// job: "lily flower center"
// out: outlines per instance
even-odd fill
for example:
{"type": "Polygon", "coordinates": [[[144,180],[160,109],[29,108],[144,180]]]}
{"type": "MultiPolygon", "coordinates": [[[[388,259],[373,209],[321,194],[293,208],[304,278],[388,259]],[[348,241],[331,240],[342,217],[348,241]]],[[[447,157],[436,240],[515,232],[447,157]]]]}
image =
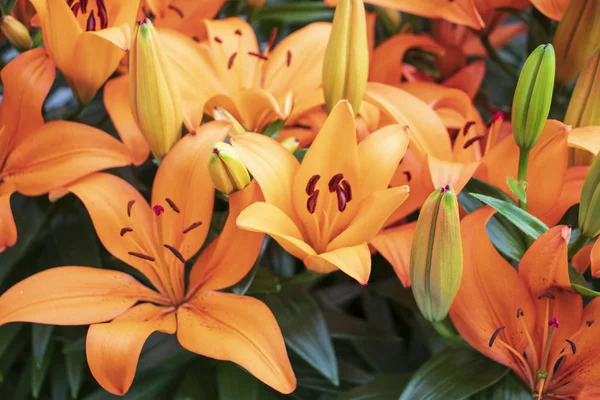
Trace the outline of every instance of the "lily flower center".
{"type": "Polygon", "coordinates": [[[81,27],[85,27],[86,31],[95,31],[99,29],[106,29],[109,24],[107,8],[103,0],[94,0],[94,6],[90,0],[66,0],[67,4],[71,7],[71,10],[80,23],[81,27]]]}

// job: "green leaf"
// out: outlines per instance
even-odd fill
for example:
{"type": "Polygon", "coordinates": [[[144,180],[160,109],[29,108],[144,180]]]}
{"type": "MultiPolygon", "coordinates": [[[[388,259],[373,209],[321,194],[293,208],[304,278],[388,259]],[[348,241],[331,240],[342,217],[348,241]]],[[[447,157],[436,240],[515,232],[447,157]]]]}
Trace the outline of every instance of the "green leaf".
{"type": "Polygon", "coordinates": [[[381,329],[376,324],[370,323],[359,318],[346,314],[334,312],[325,312],[324,315],[331,333],[331,337],[335,339],[351,339],[365,341],[386,341],[399,343],[403,341],[401,337],[387,333],[381,329]]]}
{"type": "Polygon", "coordinates": [[[274,139],[278,137],[286,122],[285,120],[276,120],[265,127],[263,131],[263,135],[268,136],[274,139]]]}
{"type": "MultiPolygon", "coordinates": [[[[0,383],[4,381],[7,375],[11,370],[13,366],[23,354],[25,347],[29,345],[29,335],[18,335],[11,343],[10,347],[10,351],[5,352],[0,359],[0,383]]],[[[27,368],[27,374],[29,375],[31,368],[27,368]]],[[[29,393],[29,383],[27,386],[29,393]]]]}
{"type": "Polygon", "coordinates": [[[296,1],[285,4],[267,5],[261,8],[255,15],[255,20],[266,21],[284,21],[287,23],[305,23],[322,20],[332,20],[334,12],[334,10],[326,5],[322,2],[308,1],[296,1]]]}
{"type": "Polygon", "coordinates": [[[64,351],[68,348],[66,345],[63,350],[65,360],[67,380],[69,385],[71,397],[74,398],[78,398],[80,389],[82,384],[84,370],[86,361],[85,348],[78,349],[76,348],[70,351],[64,351]]]}
{"type": "Polygon", "coordinates": [[[22,323],[9,323],[0,327],[0,358],[3,356],[8,347],[12,342],[23,327],[25,325],[22,323]]]}
{"type": "Polygon", "coordinates": [[[253,376],[235,364],[228,362],[220,362],[218,368],[218,376],[219,400],[258,400],[262,399],[262,390],[261,383],[253,376]]]}
{"type": "Polygon", "coordinates": [[[265,302],[269,305],[279,324],[286,343],[292,350],[329,380],[335,385],[339,385],[338,367],[334,349],[324,317],[316,302],[302,289],[295,286],[287,286],[283,291],[277,294],[270,294],[264,297],[265,302]]]}
{"type": "Polygon", "coordinates": [[[336,400],[397,400],[406,386],[410,379],[410,375],[404,374],[384,374],[378,376],[373,380],[363,385],[357,387],[339,396],[336,400]]]}
{"type": "Polygon", "coordinates": [[[513,204],[487,196],[474,193],[470,195],[492,207],[505,217],[520,230],[531,238],[536,239],[548,229],[546,225],[535,217],[523,210],[513,204]]]}
{"type": "Polygon", "coordinates": [[[499,381],[507,373],[508,368],[495,362],[472,350],[460,348],[452,348],[448,347],[435,355],[419,368],[411,379],[399,400],[425,399],[430,400],[458,400],[465,399],[499,381]]]}
{"type": "Polygon", "coordinates": [[[82,205],[78,204],[65,212],[61,212],[60,217],[52,220],[52,237],[58,256],[60,265],[81,265],[93,267],[102,267],[100,256],[97,236],[92,222],[82,205]]]}
{"type": "Polygon", "coordinates": [[[41,368],[51,337],[54,327],[53,325],[33,324],[32,329],[32,349],[34,364],[37,368],[41,368]]]}
{"type": "Polygon", "coordinates": [[[37,399],[39,396],[41,388],[46,378],[51,361],[55,346],[50,346],[44,355],[42,362],[39,366],[34,362],[32,363],[31,386],[32,396],[37,399]]]}
{"type": "Polygon", "coordinates": [[[507,183],[512,193],[523,203],[527,203],[527,196],[526,192],[527,182],[523,181],[518,181],[512,177],[507,177],[507,183]]]}
{"type": "Polygon", "coordinates": [[[52,400],[69,400],[69,387],[67,382],[67,378],[66,369],[63,361],[59,362],[53,362],[52,368],[50,372],[51,378],[50,382],[51,384],[51,395],[52,400]]]}
{"type": "Polygon", "coordinates": [[[273,275],[271,271],[267,268],[262,267],[259,268],[253,281],[247,291],[247,294],[252,295],[272,293],[278,293],[281,289],[281,285],[278,278],[273,275]]]}
{"type": "Polygon", "coordinates": [[[594,290],[589,287],[590,286],[581,272],[580,272],[575,268],[569,264],[569,276],[571,284],[574,290],[578,293],[585,296],[596,297],[600,296],[600,292],[594,290]]]}
{"type": "Polygon", "coordinates": [[[492,197],[512,203],[514,203],[512,199],[503,191],[497,187],[476,178],[471,178],[467,184],[459,194],[458,197],[459,202],[466,211],[470,213],[484,205],[482,203],[468,194],[476,193],[492,197]]]}
{"type": "Polygon", "coordinates": [[[212,359],[200,358],[188,367],[183,378],[180,382],[175,392],[174,400],[211,400],[219,398],[218,393],[217,381],[215,374],[215,364],[212,359]]]}
{"type": "Polygon", "coordinates": [[[518,377],[516,377],[514,373],[510,372],[502,379],[497,383],[478,393],[470,399],[473,400],[532,400],[532,395],[525,387],[518,377]]]}
{"type": "Polygon", "coordinates": [[[500,253],[506,257],[514,260],[519,261],[527,250],[527,244],[524,242],[523,237],[519,230],[509,221],[503,216],[499,214],[495,214],[489,221],[486,227],[486,231],[490,240],[500,253]]]}

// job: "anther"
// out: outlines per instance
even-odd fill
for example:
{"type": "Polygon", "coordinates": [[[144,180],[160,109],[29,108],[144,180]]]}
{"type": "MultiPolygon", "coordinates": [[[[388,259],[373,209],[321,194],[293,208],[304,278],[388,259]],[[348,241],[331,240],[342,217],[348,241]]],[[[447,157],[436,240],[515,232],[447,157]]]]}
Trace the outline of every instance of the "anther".
{"type": "Polygon", "coordinates": [[[545,291],[547,292],[544,292],[538,296],[538,300],[539,298],[540,300],[546,298],[553,300],[555,300],[556,299],[553,293],[549,291],[545,291]]]}
{"type": "Polygon", "coordinates": [[[185,259],[181,253],[174,247],[167,244],[164,244],[163,246],[172,252],[175,257],[183,263],[187,262],[185,260],[185,259]]]}
{"type": "Polygon", "coordinates": [[[315,190],[309,197],[307,200],[307,209],[310,214],[314,214],[316,210],[318,196],[319,194],[319,190],[315,190]]]}
{"type": "Polygon", "coordinates": [[[468,121],[464,126],[463,131],[463,135],[467,135],[468,132],[470,128],[474,125],[475,125],[475,121],[468,121]]]}
{"type": "Polygon", "coordinates": [[[346,209],[347,205],[347,199],[344,191],[340,186],[336,186],[336,188],[335,188],[338,204],[338,209],[341,213],[342,212],[346,209]]]}
{"type": "Polygon", "coordinates": [[[590,327],[594,324],[595,320],[593,319],[586,321],[587,326],[590,327]]]}
{"type": "Polygon", "coordinates": [[[169,198],[165,198],[165,200],[168,204],[176,213],[180,213],[180,210],[174,202],[169,198]]]}
{"type": "Polygon", "coordinates": [[[288,50],[287,53],[286,62],[286,66],[289,67],[290,67],[292,60],[292,54],[290,50],[288,50]]]}
{"type": "Polygon", "coordinates": [[[202,223],[203,222],[199,221],[191,224],[190,226],[185,229],[184,229],[183,233],[185,234],[202,225],[202,223]]]}
{"type": "Polygon", "coordinates": [[[80,3],[76,3],[71,9],[71,10],[74,14],[76,18],[81,8],[81,4],[80,3]]]}
{"type": "Polygon", "coordinates": [[[406,176],[407,182],[410,182],[412,178],[412,176],[411,172],[407,171],[405,171],[402,173],[406,176]]]}
{"type": "Polygon", "coordinates": [[[128,217],[131,217],[131,214],[132,208],[135,202],[135,200],[130,200],[127,204],[127,213],[128,217]]]}
{"type": "Polygon", "coordinates": [[[253,52],[248,52],[248,55],[256,57],[262,60],[268,61],[268,57],[259,53],[253,52]]]}
{"type": "Polygon", "coordinates": [[[120,229],[120,236],[123,237],[126,233],[134,231],[132,230],[134,229],[127,227],[120,229]]]}
{"type": "Polygon", "coordinates": [[[146,255],[142,253],[132,252],[128,252],[129,255],[140,258],[141,259],[153,262],[155,261],[155,258],[148,255],[146,255]]]}
{"type": "Polygon", "coordinates": [[[505,329],[505,326],[501,326],[493,333],[488,343],[489,347],[492,347],[497,337],[501,331],[505,329]]]}
{"type": "Polygon", "coordinates": [[[519,318],[524,316],[525,315],[523,310],[520,308],[518,308],[517,311],[516,317],[519,318]]]}
{"type": "Polygon", "coordinates": [[[342,173],[338,173],[331,178],[328,184],[328,188],[330,193],[336,192],[335,191],[339,184],[344,178],[343,174],[342,173]]]}
{"type": "Polygon", "coordinates": [[[221,38],[217,36],[215,36],[214,39],[214,41],[220,44],[224,43],[223,42],[221,38]]]}
{"type": "Polygon", "coordinates": [[[67,0],[67,3],[69,7],[71,7],[74,1],[75,0],[67,0]]]}
{"type": "Polygon", "coordinates": [[[86,25],[86,31],[95,31],[96,29],[96,22],[94,14],[94,11],[92,10],[88,17],[86,25]]]}
{"type": "Polygon", "coordinates": [[[484,139],[485,136],[481,135],[470,138],[466,141],[463,146],[463,149],[466,149],[476,142],[481,140],[484,139]]]}
{"type": "Polygon", "coordinates": [[[278,28],[276,27],[274,27],[271,31],[267,44],[267,49],[271,49],[276,39],[278,32],[278,28]]]}
{"type": "Polygon", "coordinates": [[[576,353],[576,344],[572,341],[568,339],[565,339],[568,344],[570,345],[572,352],[573,355],[577,354],[576,353]]]}
{"type": "Polygon", "coordinates": [[[88,0],[80,0],[79,3],[81,6],[81,10],[83,14],[87,13],[87,6],[88,0]]]}
{"type": "Polygon", "coordinates": [[[305,190],[307,195],[312,195],[315,190],[317,184],[320,179],[320,175],[314,175],[308,180],[307,185],[305,190]]]}
{"type": "Polygon", "coordinates": [[[184,19],[184,14],[180,9],[173,5],[169,5],[168,8],[174,11],[178,14],[180,18],[184,19]]]}
{"type": "Polygon", "coordinates": [[[552,317],[548,322],[548,326],[551,327],[559,328],[560,326],[559,322],[557,317],[552,317]]]}
{"type": "Polygon", "coordinates": [[[108,16],[104,1],[105,0],[96,0],[96,1],[98,16],[100,20],[101,29],[106,29],[108,26],[108,16]]]}
{"type": "Polygon", "coordinates": [[[350,202],[352,199],[352,189],[349,181],[345,180],[344,179],[341,183],[346,199],[347,202],[350,202]]]}
{"type": "Polygon", "coordinates": [[[228,69],[231,69],[233,65],[235,59],[237,55],[237,52],[234,52],[230,57],[228,61],[228,69]]]}
{"type": "Polygon", "coordinates": [[[242,36],[242,31],[240,29],[236,29],[234,33],[238,36],[242,36]]]}
{"type": "Polygon", "coordinates": [[[164,207],[163,207],[160,205],[155,205],[153,208],[153,210],[156,216],[160,216],[164,211],[164,207]]]}

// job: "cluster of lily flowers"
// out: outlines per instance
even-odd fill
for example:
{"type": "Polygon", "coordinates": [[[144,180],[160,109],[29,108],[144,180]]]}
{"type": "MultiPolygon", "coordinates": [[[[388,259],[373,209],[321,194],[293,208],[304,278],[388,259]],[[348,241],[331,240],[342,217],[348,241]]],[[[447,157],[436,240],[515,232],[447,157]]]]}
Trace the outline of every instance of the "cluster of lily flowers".
{"type": "Polygon", "coordinates": [[[376,14],[366,13],[362,0],[337,0],[334,21],[312,23],[284,37],[276,31],[261,45],[250,24],[241,18],[213,19],[225,1],[161,0],[18,0],[0,23],[4,35],[21,53],[2,68],[3,97],[0,107],[0,250],[13,246],[19,238],[10,203],[11,195],[62,197],[75,195],[83,204],[105,249],[145,277],[144,283],[125,272],[80,266],[58,266],[28,277],[0,295],[0,325],[18,321],[60,325],[90,325],[86,342],[87,362],[96,381],[111,394],[124,395],[133,383],[142,346],[153,331],[176,335],[183,348],[203,356],[235,362],[264,383],[285,394],[295,391],[296,381],[278,323],[267,305],[255,298],[226,291],[250,273],[268,236],[315,273],[343,272],[364,286],[369,282],[372,254],[379,253],[390,263],[403,286],[410,287],[423,316],[434,324],[449,317],[463,339],[484,355],[513,369],[535,397],[547,399],[595,399],[600,397],[600,352],[594,347],[600,324],[600,300],[585,300],[572,283],[572,274],[600,274],[600,247],[593,244],[600,231],[600,162],[593,157],[600,149],[600,69],[594,34],[600,32],[600,2],[593,0],[372,0],[376,5],[433,19],[434,36],[402,32],[374,47],[376,14]],[[511,112],[490,108],[482,114],[473,102],[487,70],[483,57],[526,31],[525,24],[508,19],[507,8],[522,9],[532,6],[559,24],[552,46],[542,45],[533,52],[522,69],[511,112]],[[67,120],[44,122],[42,107],[59,70],[83,108],[102,91],[104,105],[120,137],[116,138],[92,126],[67,120]],[[500,213],[521,230],[528,248],[516,256],[498,252],[485,228],[500,213]],[[127,181],[104,170],[130,165],[154,164],[158,165],[149,200],[127,181]],[[486,206],[469,210],[456,199],[469,180],[502,189],[504,197],[478,196],[486,206]],[[555,84],[568,85],[579,75],[564,122],[547,118],[555,84]],[[218,236],[209,235],[216,191],[229,205],[227,220],[218,236]],[[414,50],[434,54],[439,74],[434,77],[404,60],[414,50]],[[559,224],[566,212],[579,203],[579,227],[559,224]],[[41,27],[43,46],[32,46],[31,27],[41,27]]]}

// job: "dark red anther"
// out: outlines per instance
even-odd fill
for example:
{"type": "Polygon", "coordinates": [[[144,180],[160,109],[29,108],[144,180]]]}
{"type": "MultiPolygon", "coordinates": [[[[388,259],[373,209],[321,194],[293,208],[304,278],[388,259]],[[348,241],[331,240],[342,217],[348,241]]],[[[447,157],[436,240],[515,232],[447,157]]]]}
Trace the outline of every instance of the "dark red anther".
{"type": "Polygon", "coordinates": [[[484,139],[485,136],[481,135],[470,138],[466,141],[463,146],[463,149],[466,149],[476,142],[481,140],[484,139]]]}
{"type": "Polygon", "coordinates": [[[555,297],[553,293],[549,291],[546,291],[539,295],[538,298],[540,300],[546,298],[553,300],[555,300],[555,297]]]}
{"type": "Polygon", "coordinates": [[[278,31],[278,27],[274,27],[271,31],[267,44],[267,49],[271,49],[276,39],[278,31]]]}
{"type": "Polygon", "coordinates": [[[126,233],[134,231],[132,230],[134,229],[127,227],[120,229],[120,236],[123,237],[126,233]]]}
{"type": "Polygon", "coordinates": [[[344,177],[342,173],[338,173],[331,178],[328,184],[328,189],[330,193],[336,192],[335,191],[339,184],[344,178],[344,177]]]}
{"type": "Polygon", "coordinates": [[[518,318],[523,317],[525,315],[523,310],[520,308],[518,308],[516,316],[518,318]]]}
{"type": "Polygon", "coordinates": [[[318,195],[319,195],[319,190],[315,190],[309,197],[307,200],[307,209],[310,214],[314,214],[315,210],[316,211],[318,195]]]}
{"type": "Polygon", "coordinates": [[[474,125],[475,125],[475,121],[467,121],[464,126],[463,131],[463,135],[467,135],[468,132],[470,128],[474,125]]]}
{"type": "Polygon", "coordinates": [[[345,193],[345,195],[347,202],[350,202],[352,199],[352,189],[349,181],[345,180],[344,179],[341,183],[343,189],[345,193]]]}
{"type": "Polygon", "coordinates": [[[565,339],[568,344],[570,345],[572,352],[573,355],[575,355],[577,350],[576,348],[576,344],[571,340],[569,339],[565,339]]]}
{"type": "Polygon", "coordinates": [[[347,205],[347,200],[346,195],[344,191],[340,186],[336,186],[335,190],[336,192],[337,199],[338,205],[338,209],[341,213],[342,212],[346,209],[347,205]]]}
{"type": "Polygon", "coordinates": [[[185,18],[184,14],[180,9],[173,5],[169,5],[168,8],[169,9],[170,9],[177,13],[180,18],[183,19],[185,18]]]}
{"type": "Polygon", "coordinates": [[[74,1],[75,0],[67,0],[67,3],[69,7],[71,7],[74,1]]]}
{"type": "Polygon", "coordinates": [[[104,1],[105,0],[96,0],[97,9],[98,17],[100,20],[101,29],[106,29],[108,26],[108,16],[104,1]]]}
{"type": "Polygon", "coordinates": [[[129,255],[145,260],[153,262],[155,261],[155,258],[151,256],[142,253],[134,252],[128,252],[129,255]]]}
{"type": "Polygon", "coordinates": [[[237,52],[234,52],[230,57],[228,61],[228,69],[231,69],[233,65],[235,59],[237,55],[237,52]]]}
{"type": "Polygon", "coordinates": [[[190,226],[185,229],[184,229],[183,233],[185,234],[202,225],[202,223],[203,222],[199,221],[191,224],[190,226]]]}
{"type": "Polygon", "coordinates": [[[446,188],[444,187],[440,187],[440,191],[442,195],[443,194],[446,192],[446,188]]]}
{"type": "Polygon", "coordinates": [[[127,204],[127,213],[128,217],[131,217],[131,214],[132,208],[135,202],[135,200],[130,200],[127,204]]]}
{"type": "Polygon", "coordinates": [[[288,50],[287,53],[286,62],[286,66],[289,67],[290,67],[292,60],[292,54],[290,50],[288,50]]]}
{"type": "Polygon", "coordinates": [[[80,3],[75,3],[71,9],[72,13],[73,11],[74,14],[76,18],[79,12],[81,7],[80,3]]]}
{"type": "Polygon", "coordinates": [[[214,41],[220,44],[224,43],[223,42],[221,38],[217,36],[215,36],[214,39],[214,41]]]}
{"type": "Polygon", "coordinates": [[[407,182],[410,182],[412,178],[412,176],[410,172],[409,171],[405,171],[402,173],[406,176],[407,182]]]}
{"type": "Polygon", "coordinates": [[[242,31],[240,29],[236,29],[234,33],[238,36],[242,36],[242,31]]]}
{"type": "Polygon", "coordinates": [[[79,0],[79,4],[81,5],[81,10],[83,14],[87,13],[87,8],[88,0],[79,0]]]}
{"type": "Polygon", "coordinates": [[[548,325],[549,327],[553,327],[558,328],[560,327],[560,325],[557,317],[553,317],[549,320],[548,325]]]}
{"type": "Polygon", "coordinates": [[[165,200],[168,204],[176,213],[180,213],[180,210],[174,202],[169,198],[165,198],[165,200]]]}
{"type": "Polygon", "coordinates": [[[86,27],[86,31],[95,31],[96,29],[96,20],[94,15],[94,11],[92,10],[89,15],[87,20],[86,27]]]}
{"type": "Polygon", "coordinates": [[[588,327],[590,327],[594,324],[595,320],[593,319],[589,320],[587,320],[586,323],[588,327]]]}
{"type": "Polygon", "coordinates": [[[192,39],[196,42],[200,42],[201,41],[199,37],[195,35],[193,37],[192,35],[192,39]]]}
{"type": "Polygon", "coordinates": [[[165,210],[163,209],[165,208],[160,205],[155,205],[154,207],[153,205],[153,210],[156,216],[160,216],[165,210]]]}
{"type": "Polygon", "coordinates": [[[163,246],[172,252],[175,257],[183,263],[185,263],[185,259],[181,253],[174,247],[167,244],[164,244],[163,246]]]}
{"type": "Polygon", "coordinates": [[[262,60],[268,60],[268,57],[262,54],[254,52],[248,52],[249,55],[256,57],[262,60]]]}
{"type": "Polygon", "coordinates": [[[489,347],[492,347],[497,337],[501,331],[505,329],[505,326],[501,326],[493,333],[489,341],[489,347]]]}
{"type": "Polygon", "coordinates": [[[315,190],[317,184],[320,179],[320,175],[313,175],[308,181],[307,185],[305,190],[307,195],[312,195],[315,190]]]}

